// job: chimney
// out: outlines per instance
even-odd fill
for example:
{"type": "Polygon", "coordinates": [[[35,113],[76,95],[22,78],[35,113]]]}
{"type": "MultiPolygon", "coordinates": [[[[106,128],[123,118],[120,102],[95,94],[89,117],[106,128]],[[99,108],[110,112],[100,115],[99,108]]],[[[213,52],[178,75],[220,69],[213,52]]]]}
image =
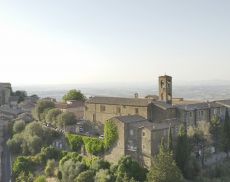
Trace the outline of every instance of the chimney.
{"type": "Polygon", "coordinates": [[[138,93],[135,93],[134,95],[134,99],[135,97],[136,99],[140,97],[139,96],[138,93]]]}

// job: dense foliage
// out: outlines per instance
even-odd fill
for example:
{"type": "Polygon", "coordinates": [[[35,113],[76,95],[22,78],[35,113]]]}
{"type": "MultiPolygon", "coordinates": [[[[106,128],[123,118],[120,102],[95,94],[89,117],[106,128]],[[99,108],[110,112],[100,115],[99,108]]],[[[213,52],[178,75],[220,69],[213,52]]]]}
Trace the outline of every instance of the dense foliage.
{"type": "Polygon", "coordinates": [[[16,90],[18,91],[13,92],[12,94],[13,96],[17,96],[18,98],[18,103],[19,103],[25,100],[25,97],[27,97],[27,95],[26,91],[16,90]]]}
{"type": "Polygon", "coordinates": [[[110,121],[106,121],[104,128],[104,140],[98,139],[98,138],[83,136],[81,135],[67,134],[66,137],[70,146],[73,151],[79,151],[83,145],[88,153],[93,154],[100,154],[112,147],[113,144],[117,141],[118,137],[118,133],[116,124],[110,121]]]}
{"type": "Polygon", "coordinates": [[[66,101],[71,100],[84,101],[85,100],[85,96],[81,93],[82,92],[75,89],[71,90],[67,93],[67,94],[63,96],[63,100],[66,101]]]}
{"type": "Polygon", "coordinates": [[[226,151],[227,156],[229,156],[230,146],[230,121],[228,109],[226,109],[226,111],[224,123],[222,127],[222,134],[221,138],[222,148],[225,153],[226,151]]]}
{"type": "Polygon", "coordinates": [[[183,181],[183,177],[181,172],[179,168],[177,166],[175,161],[174,161],[172,152],[167,149],[166,148],[162,142],[159,153],[155,158],[152,166],[148,175],[148,181],[155,182],[181,182],[183,181]]]}
{"type": "Polygon", "coordinates": [[[85,171],[79,174],[79,176],[73,181],[76,182],[87,182],[85,181],[90,182],[94,182],[94,174],[95,176],[94,171],[90,170],[86,170],[88,171],[85,171]]]}
{"type": "Polygon", "coordinates": [[[45,119],[46,113],[47,113],[49,109],[55,108],[55,104],[53,102],[45,100],[39,100],[34,109],[33,112],[35,119],[39,120],[40,121],[44,121],[45,119]]]}
{"type": "Polygon", "coordinates": [[[13,132],[15,133],[19,133],[24,130],[25,126],[25,122],[22,120],[19,120],[15,121],[15,122],[13,126],[13,132]]]}
{"type": "Polygon", "coordinates": [[[70,112],[64,112],[60,114],[57,116],[58,124],[58,126],[61,128],[63,128],[68,125],[71,125],[76,123],[76,121],[74,113],[70,112]]]}
{"type": "Polygon", "coordinates": [[[14,134],[12,138],[7,141],[7,145],[10,147],[11,151],[15,154],[21,153],[25,155],[31,154],[35,154],[39,152],[40,152],[41,148],[48,145],[52,144],[53,140],[57,139],[58,138],[60,134],[54,130],[53,130],[49,128],[42,127],[38,122],[34,122],[27,124],[23,132],[14,134]]]}
{"type": "Polygon", "coordinates": [[[189,141],[187,137],[187,134],[184,125],[181,125],[179,130],[179,134],[178,135],[176,148],[175,155],[176,163],[177,165],[180,169],[184,176],[186,176],[186,167],[187,167],[190,156],[190,152],[189,141]]]}
{"type": "Polygon", "coordinates": [[[39,176],[33,181],[36,182],[47,182],[46,177],[44,176],[39,176]]]}
{"type": "Polygon", "coordinates": [[[62,113],[60,109],[54,108],[52,109],[50,109],[47,113],[45,117],[46,123],[49,123],[55,126],[57,125],[58,121],[58,115],[60,115],[62,113]]]}
{"type": "Polygon", "coordinates": [[[77,151],[79,151],[81,148],[83,144],[85,148],[88,153],[93,154],[98,154],[103,152],[104,150],[104,144],[103,140],[101,140],[97,138],[90,137],[78,135],[72,134],[66,134],[66,136],[72,150],[77,151]]]}
{"type": "Polygon", "coordinates": [[[27,175],[31,172],[33,172],[34,168],[34,162],[29,159],[31,158],[27,157],[25,157],[21,156],[17,158],[13,164],[13,169],[12,167],[15,178],[16,177],[18,177],[22,172],[26,175],[27,175]]]}
{"type": "Polygon", "coordinates": [[[132,179],[132,178],[137,181],[139,181],[141,182],[146,180],[146,176],[148,171],[144,168],[143,168],[135,161],[129,156],[123,156],[118,162],[118,164],[116,168],[116,174],[118,179],[122,179],[126,176],[128,179],[132,179]]]}
{"type": "Polygon", "coordinates": [[[104,140],[105,148],[108,149],[116,142],[118,138],[118,134],[117,127],[115,123],[109,120],[107,121],[106,122],[104,126],[104,140]]]}

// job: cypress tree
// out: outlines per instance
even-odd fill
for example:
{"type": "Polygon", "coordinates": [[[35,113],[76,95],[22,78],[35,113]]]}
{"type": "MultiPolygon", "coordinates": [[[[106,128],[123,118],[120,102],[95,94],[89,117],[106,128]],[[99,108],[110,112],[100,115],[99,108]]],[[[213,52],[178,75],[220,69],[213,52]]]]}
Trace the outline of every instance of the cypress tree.
{"type": "Polygon", "coordinates": [[[177,166],[175,160],[174,161],[172,152],[167,149],[168,148],[164,146],[164,140],[162,140],[159,153],[156,157],[153,162],[153,164],[148,175],[148,181],[155,182],[181,182],[183,181],[183,177],[180,170],[177,166]]]}
{"type": "Polygon", "coordinates": [[[222,134],[221,139],[222,137],[222,143],[221,141],[223,150],[227,155],[227,157],[229,157],[230,143],[230,121],[228,109],[226,109],[226,111],[224,123],[222,127],[222,134]]]}
{"type": "Polygon", "coordinates": [[[171,123],[168,130],[168,146],[167,146],[169,151],[173,151],[173,145],[172,132],[171,123]]]}
{"type": "Polygon", "coordinates": [[[187,133],[183,124],[182,126],[181,124],[177,140],[176,150],[176,154],[175,157],[177,165],[180,169],[182,172],[185,177],[186,175],[186,166],[189,160],[190,154],[189,150],[189,146],[188,142],[187,133]]]}

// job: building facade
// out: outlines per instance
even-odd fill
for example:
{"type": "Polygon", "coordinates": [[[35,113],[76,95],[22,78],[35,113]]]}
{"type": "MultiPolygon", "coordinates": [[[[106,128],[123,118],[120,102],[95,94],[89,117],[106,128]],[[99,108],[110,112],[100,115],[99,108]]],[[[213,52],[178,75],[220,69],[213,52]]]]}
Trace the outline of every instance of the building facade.
{"type": "Polygon", "coordinates": [[[151,166],[152,159],[158,152],[162,137],[167,138],[169,127],[171,125],[172,133],[173,137],[175,137],[178,130],[178,123],[174,121],[170,121],[162,123],[153,123],[147,120],[143,117],[136,115],[131,115],[127,116],[120,116],[109,119],[116,124],[118,129],[118,135],[119,135],[117,143],[113,146],[109,153],[105,155],[105,159],[114,162],[118,161],[123,155],[130,155],[134,159],[141,165],[148,168],[151,166]]]}
{"type": "Polygon", "coordinates": [[[0,83],[0,105],[9,104],[10,102],[10,98],[12,91],[11,84],[9,83],[0,83]]]}
{"type": "Polygon", "coordinates": [[[147,118],[148,109],[150,102],[151,104],[151,99],[133,98],[128,98],[108,97],[93,97],[88,100],[85,105],[85,112],[84,116],[85,120],[88,120],[94,122],[99,122],[103,124],[109,119],[115,117],[115,116],[134,115],[139,115],[145,118],[147,118]]]}

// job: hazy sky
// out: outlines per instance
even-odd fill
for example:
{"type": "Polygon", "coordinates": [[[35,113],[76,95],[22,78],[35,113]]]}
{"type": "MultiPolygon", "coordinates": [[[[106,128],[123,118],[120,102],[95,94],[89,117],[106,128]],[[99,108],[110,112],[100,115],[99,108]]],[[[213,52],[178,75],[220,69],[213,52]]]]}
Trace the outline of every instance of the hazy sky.
{"type": "Polygon", "coordinates": [[[230,80],[230,0],[117,0],[10,0],[0,0],[0,82],[10,82],[16,85],[22,84],[79,83],[126,82],[148,82],[165,73],[172,75],[177,80],[230,80]]]}

